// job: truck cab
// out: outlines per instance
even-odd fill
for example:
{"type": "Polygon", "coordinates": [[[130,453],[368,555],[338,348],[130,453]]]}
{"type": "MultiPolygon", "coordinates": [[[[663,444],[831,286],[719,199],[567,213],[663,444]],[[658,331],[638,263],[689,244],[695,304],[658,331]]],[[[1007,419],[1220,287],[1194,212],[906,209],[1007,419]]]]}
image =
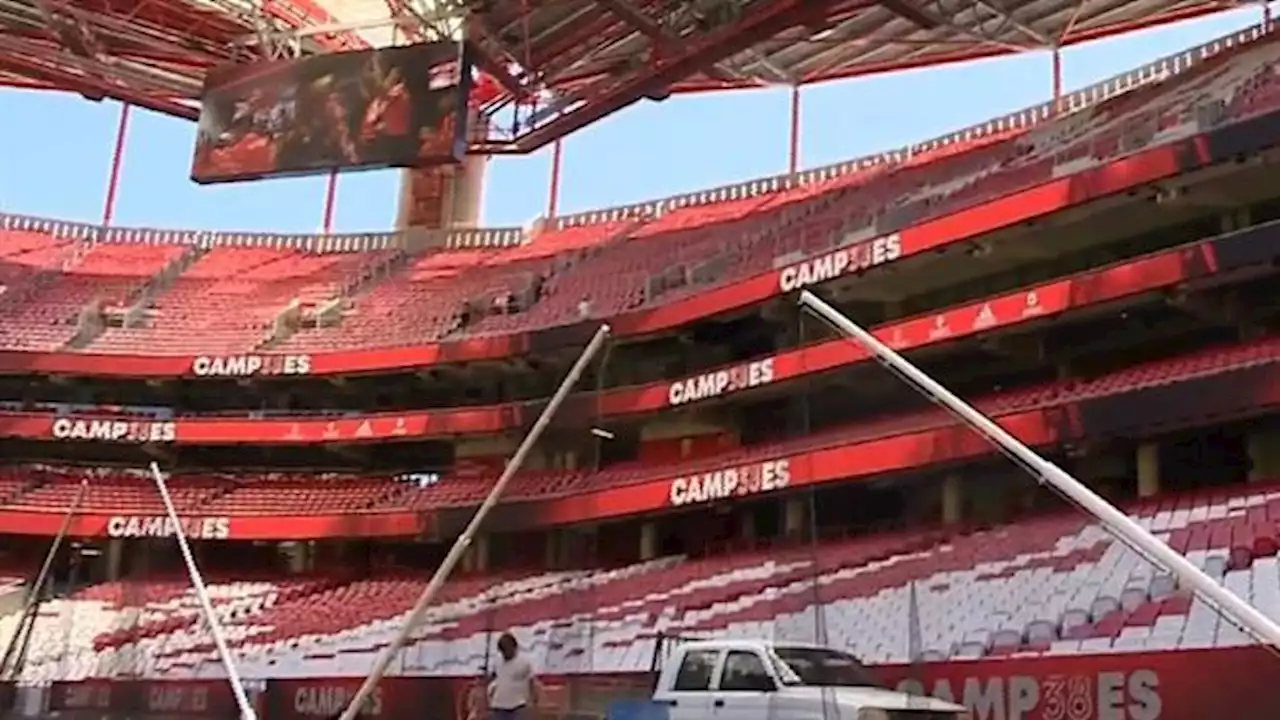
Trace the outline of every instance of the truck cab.
{"type": "Polygon", "coordinates": [[[854,656],[837,650],[811,645],[728,639],[687,642],[676,647],[661,664],[652,700],[669,720],[764,720],[771,717],[798,720],[959,720],[967,717],[965,707],[933,698],[917,696],[884,688],[854,656]]]}

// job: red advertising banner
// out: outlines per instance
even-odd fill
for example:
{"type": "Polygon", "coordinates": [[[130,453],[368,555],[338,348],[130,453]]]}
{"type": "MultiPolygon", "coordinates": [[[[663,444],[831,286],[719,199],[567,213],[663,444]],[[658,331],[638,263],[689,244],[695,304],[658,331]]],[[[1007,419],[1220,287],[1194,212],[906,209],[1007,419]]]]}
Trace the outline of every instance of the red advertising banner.
{"type": "MultiPolygon", "coordinates": [[[[654,308],[629,313],[610,321],[616,336],[641,335],[683,326],[699,319],[755,304],[801,287],[929,252],[973,237],[1192,170],[1213,162],[1212,133],[1139,152],[1110,164],[1051,181],[900,230],[889,236],[878,238],[654,308]]],[[[366,349],[313,354],[309,356],[256,354],[221,357],[106,355],[83,353],[54,353],[0,352],[0,372],[19,374],[35,373],[119,377],[236,377],[279,374],[324,375],[371,373],[410,369],[433,365],[493,359],[527,352],[534,342],[526,333],[425,346],[366,349]],[[254,373],[242,368],[259,367],[254,373]]],[[[1276,140],[1272,131],[1249,139],[1233,138],[1232,154],[1266,148],[1276,140]]],[[[1230,126],[1218,132],[1234,132],[1230,126]]]]}
{"type": "Polygon", "coordinates": [[[1259,647],[1026,658],[993,659],[930,664],[914,669],[900,666],[876,668],[878,673],[892,686],[959,702],[970,708],[973,720],[1201,720],[1211,718],[1263,719],[1280,717],[1280,696],[1272,691],[1280,672],[1280,658],[1259,647]]]}
{"type": "Polygon", "coordinates": [[[148,420],[132,416],[82,414],[73,416],[61,416],[48,412],[0,412],[0,437],[76,442],[80,441],[145,444],[308,444],[365,442],[474,434],[491,434],[522,426],[521,406],[509,405],[457,409],[375,414],[344,418],[307,417],[261,418],[186,418],[175,420],[148,420]]]}
{"type": "MultiPolygon", "coordinates": [[[[704,472],[606,488],[560,497],[540,504],[539,520],[549,526],[625,516],[640,512],[718,502],[810,485],[864,477],[911,468],[977,457],[993,452],[989,443],[972,431],[940,416],[938,428],[872,439],[852,438],[845,444],[746,464],[711,469],[704,472]]],[[[1036,447],[1061,443],[1067,423],[1062,420],[1062,407],[1007,415],[998,418],[1003,426],[1028,445],[1036,447]]]]}
{"type": "MultiPolygon", "coordinates": [[[[267,418],[226,417],[149,421],[141,418],[100,415],[57,416],[52,413],[0,412],[0,436],[34,440],[200,444],[303,444],[350,443],[494,433],[521,427],[528,420],[527,405],[511,404],[331,418],[310,416],[267,418]]],[[[1011,329],[1067,312],[1172,288],[1189,280],[1271,262],[1280,255],[1280,226],[1266,225],[1033,287],[875,328],[878,336],[891,347],[902,351],[963,339],[984,332],[1011,329]]],[[[605,391],[595,406],[605,415],[627,415],[704,401],[869,360],[864,349],[843,339],[835,339],[737,365],[719,368],[685,378],[605,391]]],[[[215,365],[219,372],[259,373],[265,366],[261,358],[245,355],[232,364],[215,365]]],[[[272,372],[309,367],[306,356],[290,356],[272,372]]],[[[212,361],[201,366],[206,373],[216,368],[212,361]]]]}
{"type": "MultiPolygon", "coordinates": [[[[969,707],[972,720],[1187,720],[1224,719],[1269,720],[1280,716],[1280,695],[1270,691],[1280,670],[1280,658],[1258,646],[1233,648],[999,658],[926,664],[914,667],[895,665],[875,667],[875,672],[888,687],[956,701],[969,707]]],[[[49,710],[61,712],[93,710],[105,714],[235,717],[234,701],[225,681],[92,681],[52,684],[49,710]]],[[[375,720],[482,720],[485,716],[483,695],[475,678],[387,677],[381,682],[359,717],[375,720]]],[[[270,679],[258,705],[264,717],[274,720],[329,720],[344,710],[363,677],[270,679]]],[[[645,674],[607,676],[542,677],[549,700],[540,717],[564,717],[577,712],[599,717],[612,702],[634,699],[650,679],[645,674]],[[599,692],[561,692],[564,686],[599,685],[599,692]]]]}
{"type": "Polygon", "coordinates": [[[97,717],[107,714],[144,715],[172,717],[202,717],[235,718],[239,716],[238,706],[226,680],[170,680],[130,681],[89,680],[78,682],[54,682],[49,686],[48,706],[50,711],[77,714],[93,714],[97,717]]]}
{"type": "MultiPolygon", "coordinates": [[[[182,517],[183,530],[187,537],[196,540],[301,540],[334,537],[410,537],[429,532],[434,526],[432,514],[398,510],[390,511],[319,515],[216,515],[182,517]]],[[[77,537],[143,538],[171,537],[174,533],[173,524],[164,516],[97,512],[90,508],[74,518],[69,533],[77,537]]],[[[63,511],[6,508],[0,510],[0,534],[56,536],[64,520],[63,511]]]]}
{"type": "MultiPolygon", "coordinates": [[[[370,719],[415,720],[454,720],[458,717],[455,707],[455,679],[386,677],[380,682],[358,717],[370,719]]],[[[275,720],[330,720],[340,715],[355,694],[364,677],[271,680],[266,687],[265,717],[275,720]]]]}

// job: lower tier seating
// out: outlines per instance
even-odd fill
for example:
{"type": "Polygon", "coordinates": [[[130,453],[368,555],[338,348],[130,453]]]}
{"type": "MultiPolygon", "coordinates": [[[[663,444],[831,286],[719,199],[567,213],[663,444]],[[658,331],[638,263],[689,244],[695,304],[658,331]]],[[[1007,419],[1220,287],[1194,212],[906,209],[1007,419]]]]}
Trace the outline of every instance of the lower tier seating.
{"type": "MultiPolygon", "coordinates": [[[[1229,647],[1250,644],[1250,638],[1082,514],[1065,511],[979,532],[924,530],[701,560],[670,556],[607,571],[544,572],[512,577],[459,579],[448,585],[392,671],[433,675],[471,675],[482,666],[495,629],[513,628],[545,671],[555,673],[639,671],[648,667],[659,634],[752,636],[827,643],[852,650],[871,662],[994,656],[1229,647]]],[[[394,634],[427,580],[421,576],[391,575],[352,582],[324,578],[214,582],[210,589],[244,675],[250,677],[364,675],[374,654],[394,634]]],[[[210,637],[198,619],[194,597],[178,581],[97,586],[42,607],[25,672],[28,680],[137,676],[219,676],[221,672],[210,637]]],[[[1129,508],[1134,518],[1215,578],[1272,617],[1280,617],[1280,487],[1252,485],[1157,498],[1129,508]]],[[[0,620],[0,641],[6,640],[17,622],[13,615],[0,620]]]]}

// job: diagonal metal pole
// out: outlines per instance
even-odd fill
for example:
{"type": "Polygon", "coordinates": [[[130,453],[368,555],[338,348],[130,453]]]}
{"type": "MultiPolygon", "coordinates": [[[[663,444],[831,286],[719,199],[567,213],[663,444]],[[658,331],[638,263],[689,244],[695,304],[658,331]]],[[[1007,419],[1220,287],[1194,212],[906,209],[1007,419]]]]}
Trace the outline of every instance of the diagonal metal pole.
{"type": "Polygon", "coordinates": [[[8,674],[16,681],[22,671],[22,667],[38,608],[56,556],[70,532],[74,519],[79,513],[88,491],[88,478],[83,478],[72,503],[68,507],[58,531],[50,545],[35,579],[34,585],[30,587],[26,595],[20,622],[0,662],[0,681],[4,681],[8,674]]]}
{"type": "Polygon", "coordinates": [[[1024,467],[1087,512],[1124,543],[1176,575],[1182,583],[1229,615],[1233,621],[1273,648],[1280,649],[1280,626],[1229,590],[1215,581],[1192,563],[1068,473],[1036,453],[995,422],[975,409],[835,308],[807,290],[800,294],[800,304],[828,322],[839,331],[865,348],[876,360],[951,412],[1024,467]]]}
{"type": "Polygon", "coordinates": [[[236,667],[221,623],[217,617],[203,577],[196,564],[183,528],[163,475],[156,461],[152,461],[150,467],[152,476],[163,503],[183,560],[206,622],[208,626],[243,720],[257,720],[256,713],[250,702],[242,680],[236,667]]]}
{"type": "Polygon", "coordinates": [[[428,607],[438,594],[480,529],[486,517],[500,499],[509,483],[557,411],[609,336],[610,328],[606,323],[599,328],[568,373],[512,456],[487,496],[439,566],[410,612],[399,632],[377,656],[369,673],[338,720],[354,720],[388,669],[395,656],[403,647],[412,633],[422,622],[428,607]]]}

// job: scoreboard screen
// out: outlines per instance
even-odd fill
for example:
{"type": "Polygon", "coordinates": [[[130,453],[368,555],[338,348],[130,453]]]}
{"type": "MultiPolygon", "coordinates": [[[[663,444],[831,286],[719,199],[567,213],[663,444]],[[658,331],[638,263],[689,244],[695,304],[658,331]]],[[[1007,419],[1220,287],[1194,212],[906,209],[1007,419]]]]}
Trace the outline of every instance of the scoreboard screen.
{"type": "Polygon", "coordinates": [[[459,162],[466,151],[467,101],[471,85],[471,63],[465,46],[451,41],[324,55],[249,65],[226,66],[212,70],[205,81],[191,178],[200,184],[321,173],[337,170],[427,166],[459,162]]]}

